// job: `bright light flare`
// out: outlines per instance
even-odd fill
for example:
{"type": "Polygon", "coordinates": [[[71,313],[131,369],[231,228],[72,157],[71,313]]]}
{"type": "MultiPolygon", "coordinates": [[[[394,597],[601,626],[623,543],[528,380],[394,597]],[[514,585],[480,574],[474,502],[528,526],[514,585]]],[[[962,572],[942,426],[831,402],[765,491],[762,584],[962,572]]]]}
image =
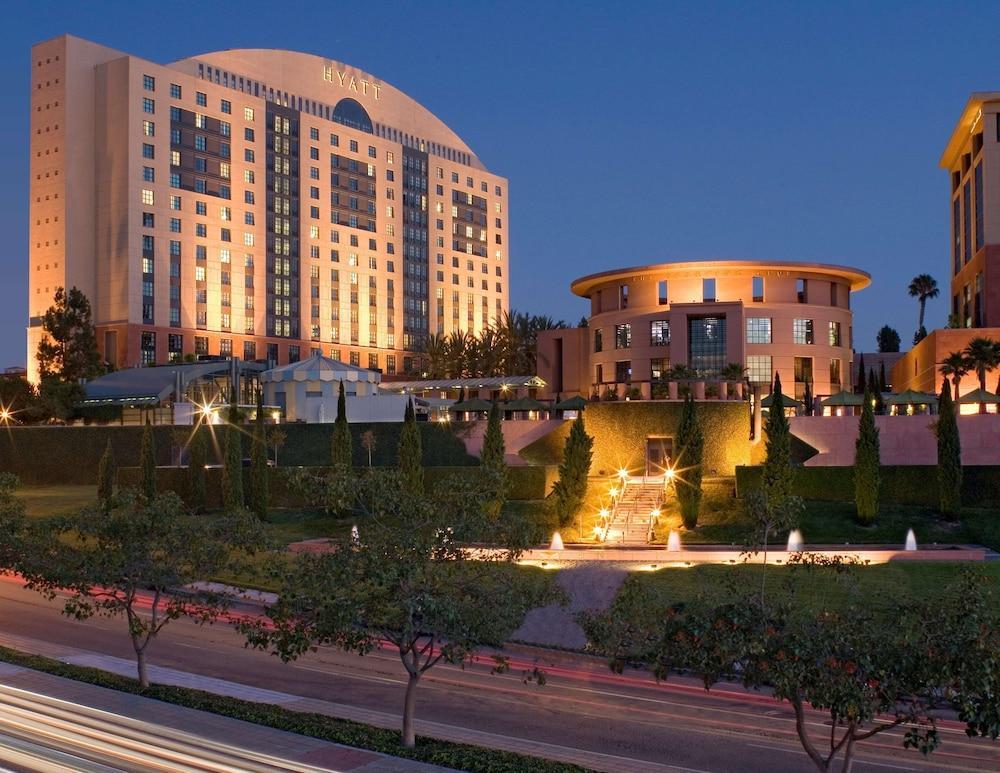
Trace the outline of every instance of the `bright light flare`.
{"type": "Polygon", "coordinates": [[[617,474],[623,481],[627,478],[629,474],[627,469],[623,468],[622,468],[618,470],[617,474]]]}
{"type": "Polygon", "coordinates": [[[676,474],[674,470],[672,468],[668,468],[665,473],[666,477],[668,481],[672,481],[674,478],[676,474]]]}

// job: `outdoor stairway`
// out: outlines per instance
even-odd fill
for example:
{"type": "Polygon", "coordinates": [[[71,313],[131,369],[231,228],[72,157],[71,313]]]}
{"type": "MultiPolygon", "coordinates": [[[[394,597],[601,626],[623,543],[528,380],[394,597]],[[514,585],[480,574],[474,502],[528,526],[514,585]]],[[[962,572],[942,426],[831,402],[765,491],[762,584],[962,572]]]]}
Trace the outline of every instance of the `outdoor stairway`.
{"type": "Polygon", "coordinates": [[[654,517],[652,512],[661,508],[663,503],[664,481],[663,477],[649,478],[625,478],[622,490],[614,505],[603,540],[608,544],[643,545],[650,541],[654,517]]]}

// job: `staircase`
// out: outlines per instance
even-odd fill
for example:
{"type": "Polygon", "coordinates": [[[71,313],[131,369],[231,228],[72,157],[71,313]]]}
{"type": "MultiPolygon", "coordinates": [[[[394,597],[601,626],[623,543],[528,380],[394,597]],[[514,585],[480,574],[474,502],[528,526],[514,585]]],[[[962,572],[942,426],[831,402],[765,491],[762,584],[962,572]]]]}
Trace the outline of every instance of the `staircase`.
{"type": "Polygon", "coordinates": [[[616,500],[604,533],[603,541],[610,544],[631,545],[644,545],[651,542],[655,520],[654,511],[659,511],[663,503],[665,481],[664,477],[630,477],[624,479],[621,492],[616,500]]]}

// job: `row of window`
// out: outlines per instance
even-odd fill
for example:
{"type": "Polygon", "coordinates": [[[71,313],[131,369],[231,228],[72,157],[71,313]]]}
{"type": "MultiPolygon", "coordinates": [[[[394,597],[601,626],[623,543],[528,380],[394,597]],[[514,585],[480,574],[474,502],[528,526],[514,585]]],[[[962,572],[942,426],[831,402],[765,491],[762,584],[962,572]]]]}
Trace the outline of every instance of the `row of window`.
{"type": "MultiPolygon", "coordinates": [[[[772,344],[772,318],[747,317],[746,322],[746,343],[751,344],[772,344]]],[[[797,344],[810,345],[815,343],[814,321],[810,319],[793,319],[793,343],[797,344]]],[[[668,320],[650,320],[649,325],[650,332],[649,346],[668,346],[670,342],[670,325],[668,320]]],[[[630,348],[632,344],[632,323],[615,324],[614,349],[630,348]]],[[[828,345],[838,347],[842,345],[841,322],[829,321],[828,326],[828,345]]],[[[601,328],[594,328],[594,352],[601,352],[603,348],[603,332],[601,328]]]]}
{"type": "MultiPolygon", "coordinates": [[[[717,279],[713,278],[702,278],[702,302],[715,302],[719,300],[716,290],[717,279]]],[[[753,276],[751,282],[752,303],[761,303],[765,302],[765,279],[761,276],[753,276]]],[[[796,283],[796,298],[799,303],[810,303],[809,282],[806,278],[797,278],[796,283]]],[[[657,297],[659,305],[669,305],[670,301],[669,284],[668,280],[658,280],[657,285],[657,297]]],[[[621,284],[618,288],[617,309],[627,309],[629,302],[629,284],[621,284]]],[[[838,284],[833,281],[830,285],[829,305],[838,306],[838,284]]],[[[601,291],[597,293],[597,309],[602,309],[600,302],[601,291]]]]}
{"type": "MultiPolygon", "coordinates": [[[[772,359],[771,355],[748,355],[745,361],[747,378],[751,383],[769,384],[773,381],[772,359]]],[[[795,396],[801,400],[805,390],[805,385],[814,383],[814,357],[795,357],[793,369],[794,374],[795,396]]],[[[649,362],[650,381],[666,381],[670,368],[669,358],[651,358],[649,362]]],[[[614,383],[627,384],[633,380],[632,360],[615,361],[614,372],[614,383]]],[[[842,384],[842,360],[838,358],[829,359],[829,382],[831,390],[840,388],[842,384]]],[[[605,381],[605,367],[598,363],[595,367],[595,385],[610,383],[605,381]]],[[[705,374],[705,378],[710,378],[712,374],[705,374]]]]}

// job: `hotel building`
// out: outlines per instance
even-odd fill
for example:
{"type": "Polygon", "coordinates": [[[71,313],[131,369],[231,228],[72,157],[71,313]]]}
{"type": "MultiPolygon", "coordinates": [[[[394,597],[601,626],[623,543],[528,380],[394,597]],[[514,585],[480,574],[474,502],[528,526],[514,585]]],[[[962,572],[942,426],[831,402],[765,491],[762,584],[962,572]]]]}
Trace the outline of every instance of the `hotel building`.
{"type": "Polygon", "coordinates": [[[58,287],[78,287],[91,299],[101,355],[118,368],[207,356],[231,356],[286,364],[316,353],[393,375],[419,369],[421,348],[428,333],[479,332],[508,308],[508,180],[490,172],[458,135],[421,105],[377,77],[331,59],[288,51],[249,49],[203,54],[162,66],[70,35],[34,45],[31,60],[29,283],[28,370],[37,381],[35,354],[42,334],[41,319],[58,287]]]}
{"type": "MultiPolygon", "coordinates": [[[[1000,92],[974,92],[969,98],[951,134],[939,161],[940,167],[948,172],[950,248],[949,261],[951,326],[933,330],[893,367],[892,378],[894,389],[939,392],[943,381],[939,366],[949,354],[963,349],[973,337],[1000,339],[1000,92]]],[[[975,374],[968,374],[960,382],[960,395],[979,387],[975,374]]]]}
{"type": "Polygon", "coordinates": [[[611,387],[623,398],[627,389],[636,388],[645,400],[655,395],[653,386],[667,381],[671,366],[685,365],[707,380],[713,380],[730,363],[742,364],[751,383],[770,386],[776,373],[780,373],[785,392],[801,399],[809,382],[814,395],[829,395],[850,388],[852,320],[849,295],[871,283],[869,274],[856,269],[826,264],[716,260],[654,264],[593,274],[573,281],[571,290],[592,303],[588,327],[547,331],[539,335],[539,373],[553,396],[602,394],[611,387]]]}

